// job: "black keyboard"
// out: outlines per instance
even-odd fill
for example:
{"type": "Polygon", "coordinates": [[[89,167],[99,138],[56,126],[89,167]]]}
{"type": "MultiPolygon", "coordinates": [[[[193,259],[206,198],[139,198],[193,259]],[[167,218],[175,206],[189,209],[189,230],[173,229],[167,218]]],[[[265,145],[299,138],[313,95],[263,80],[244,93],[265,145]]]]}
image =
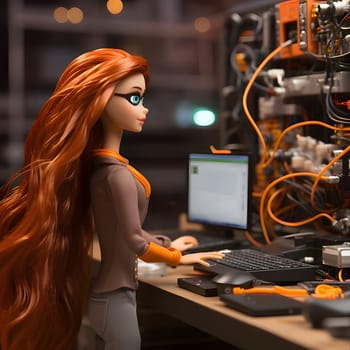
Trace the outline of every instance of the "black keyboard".
{"type": "Polygon", "coordinates": [[[303,281],[315,280],[318,268],[317,266],[279,256],[274,255],[251,249],[238,249],[227,251],[223,259],[213,260],[206,260],[211,266],[204,266],[199,264],[195,264],[194,269],[215,274],[223,274],[232,270],[241,270],[249,272],[255,276],[258,280],[277,283],[295,283],[303,281]]]}

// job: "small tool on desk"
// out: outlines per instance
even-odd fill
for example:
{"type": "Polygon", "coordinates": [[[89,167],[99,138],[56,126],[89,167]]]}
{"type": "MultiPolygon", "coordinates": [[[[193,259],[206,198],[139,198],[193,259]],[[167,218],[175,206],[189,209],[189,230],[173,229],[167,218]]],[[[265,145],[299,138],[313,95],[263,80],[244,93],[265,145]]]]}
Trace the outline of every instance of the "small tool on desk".
{"type": "Polygon", "coordinates": [[[314,292],[310,294],[306,289],[300,288],[288,288],[275,285],[271,287],[257,287],[246,289],[238,287],[231,288],[234,295],[259,294],[277,294],[291,297],[308,296],[320,299],[326,299],[331,300],[344,298],[344,292],[340,287],[336,286],[332,286],[325,284],[321,284],[316,286],[314,292]]]}
{"type": "Polygon", "coordinates": [[[344,294],[341,288],[327,285],[318,285],[311,294],[306,290],[302,288],[289,288],[276,285],[269,287],[256,287],[250,288],[232,287],[232,294],[221,294],[220,299],[225,302],[226,305],[237,310],[253,316],[270,316],[298,314],[302,312],[306,304],[296,300],[292,297],[310,297],[307,299],[325,299],[329,300],[342,299],[344,294]]]}

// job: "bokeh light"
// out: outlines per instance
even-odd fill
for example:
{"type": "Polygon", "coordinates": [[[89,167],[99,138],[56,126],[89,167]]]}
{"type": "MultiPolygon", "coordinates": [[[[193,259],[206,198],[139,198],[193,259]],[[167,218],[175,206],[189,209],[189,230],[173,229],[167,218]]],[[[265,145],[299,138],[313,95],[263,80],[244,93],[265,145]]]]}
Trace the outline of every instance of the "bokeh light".
{"type": "Polygon", "coordinates": [[[123,8],[123,2],[120,0],[108,0],[106,5],[108,10],[111,14],[118,14],[122,12],[123,8]]]}
{"type": "Polygon", "coordinates": [[[210,20],[206,17],[199,17],[195,19],[194,24],[194,28],[199,32],[203,32],[201,33],[207,32],[210,30],[211,26],[210,20]]]}
{"type": "Polygon", "coordinates": [[[73,7],[69,9],[68,9],[64,7],[57,7],[54,11],[53,16],[56,22],[61,23],[72,22],[70,23],[76,24],[81,23],[84,17],[83,11],[79,8],[77,7],[73,7]]]}
{"type": "Polygon", "coordinates": [[[216,116],[214,112],[212,110],[202,107],[204,108],[198,108],[194,111],[193,116],[193,121],[194,125],[203,127],[210,126],[214,124],[216,120],[216,116]]]}
{"type": "Polygon", "coordinates": [[[72,8],[68,10],[68,15],[67,13],[68,19],[71,23],[77,24],[79,23],[83,20],[84,14],[83,16],[83,12],[80,8],[76,7],[72,7],[72,8]]]}
{"type": "Polygon", "coordinates": [[[60,23],[64,23],[67,22],[68,18],[68,12],[66,8],[64,7],[57,7],[54,11],[53,16],[56,22],[60,23]]]}

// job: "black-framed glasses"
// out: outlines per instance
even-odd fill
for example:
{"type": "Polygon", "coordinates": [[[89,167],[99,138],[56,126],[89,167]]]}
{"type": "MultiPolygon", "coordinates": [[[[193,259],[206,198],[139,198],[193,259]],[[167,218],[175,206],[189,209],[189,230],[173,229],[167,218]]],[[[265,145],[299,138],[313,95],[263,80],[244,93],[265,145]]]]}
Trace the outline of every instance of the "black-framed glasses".
{"type": "Polygon", "coordinates": [[[120,93],[114,93],[115,96],[118,96],[124,98],[130,103],[135,106],[140,105],[138,104],[143,103],[144,97],[142,96],[137,92],[131,92],[133,93],[128,93],[124,94],[120,93]]]}

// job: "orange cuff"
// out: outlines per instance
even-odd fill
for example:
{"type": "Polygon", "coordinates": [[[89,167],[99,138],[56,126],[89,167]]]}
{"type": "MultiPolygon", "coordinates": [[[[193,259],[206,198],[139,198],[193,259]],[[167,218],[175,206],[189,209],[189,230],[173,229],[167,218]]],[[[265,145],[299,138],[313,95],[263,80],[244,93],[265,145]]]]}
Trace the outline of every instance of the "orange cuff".
{"type": "Polygon", "coordinates": [[[150,242],[148,247],[146,251],[143,255],[139,256],[139,258],[146,262],[164,262],[172,266],[177,266],[180,262],[182,255],[181,251],[171,247],[167,248],[161,246],[153,242],[150,242]]]}

